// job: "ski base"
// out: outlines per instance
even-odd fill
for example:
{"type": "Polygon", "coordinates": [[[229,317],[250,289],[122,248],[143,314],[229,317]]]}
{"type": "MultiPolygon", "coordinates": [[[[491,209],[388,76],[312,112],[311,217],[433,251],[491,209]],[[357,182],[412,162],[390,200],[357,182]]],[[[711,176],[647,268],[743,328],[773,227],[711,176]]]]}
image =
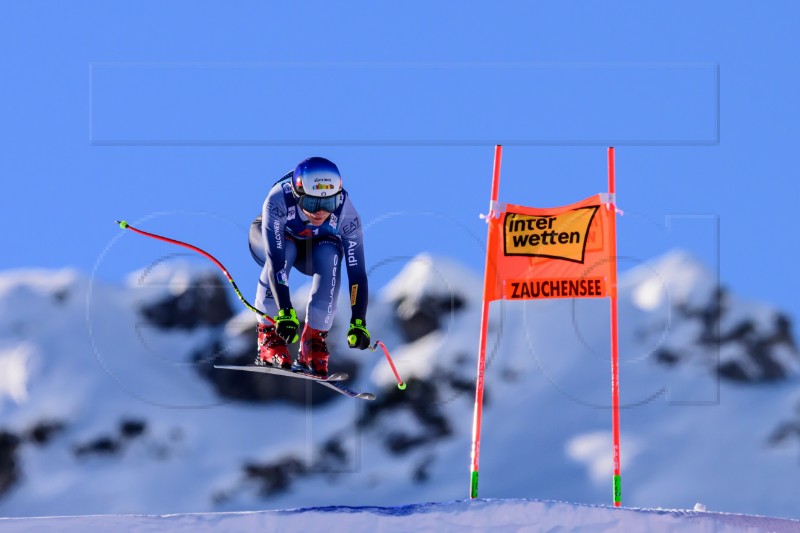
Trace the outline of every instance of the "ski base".
{"type": "Polygon", "coordinates": [[[343,395],[353,398],[371,401],[376,399],[374,393],[364,392],[357,392],[350,389],[337,382],[324,381],[318,380],[319,385],[323,385],[343,395]]]}
{"type": "Polygon", "coordinates": [[[269,365],[260,365],[253,364],[249,365],[238,366],[234,365],[214,365],[214,368],[221,369],[241,370],[246,371],[267,373],[281,375],[322,382],[326,382],[343,381],[348,379],[349,375],[344,372],[338,372],[328,375],[327,377],[309,373],[299,367],[292,366],[292,369],[285,369],[269,365]]]}
{"type": "Polygon", "coordinates": [[[310,380],[327,387],[347,397],[371,401],[376,399],[374,393],[364,392],[356,392],[340,384],[340,382],[349,378],[348,374],[344,372],[338,372],[325,377],[317,375],[306,373],[298,367],[289,370],[271,366],[257,365],[254,364],[241,366],[229,365],[214,365],[214,368],[249,371],[266,373],[310,380]]]}

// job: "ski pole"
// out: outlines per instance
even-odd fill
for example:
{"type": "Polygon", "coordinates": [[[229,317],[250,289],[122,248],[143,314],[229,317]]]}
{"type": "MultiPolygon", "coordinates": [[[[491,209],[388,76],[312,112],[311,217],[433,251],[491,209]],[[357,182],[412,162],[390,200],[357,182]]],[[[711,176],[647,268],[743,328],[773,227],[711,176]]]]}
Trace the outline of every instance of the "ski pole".
{"type": "Polygon", "coordinates": [[[224,266],[213,256],[207,252],[197,247],[187,243],[155,234],[140,230],[130,225],[125,220],[120,221],[116,221],[120,228],[125,229],[129,229],[139,234],[159,240],[184,247],[199,253],[212,261],[218,267],[222,270],[227,279],[231,284],[239,300],[250,310],[274,324],[274,319],[263,313],[252,305],[244,298],[232,277],[224,266]]]}
{"type": "Polygon", "coordinates": [[[381,347],[392,370],[398,383],[398,388],[401,390],[405,390],[406,384],[400,377],[391,357],[388,350],[385,345],[382,341],[376,341],[376,343],[368,349],[374,352],[379,345],[381,347]]]}

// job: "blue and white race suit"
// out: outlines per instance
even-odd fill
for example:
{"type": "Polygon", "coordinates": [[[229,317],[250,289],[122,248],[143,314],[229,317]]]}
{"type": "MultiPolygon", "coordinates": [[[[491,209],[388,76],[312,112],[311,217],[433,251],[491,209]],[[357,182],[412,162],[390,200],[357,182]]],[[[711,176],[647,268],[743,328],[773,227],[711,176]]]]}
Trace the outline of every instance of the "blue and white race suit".
{"type": "MultiPolygon", "coordinates": [[[[331,328],[337,305],[342,269],[347,268],[351,309],[351,321],[358,319],[365,321],[368,301],[368,286],[365,263],[363,234],[360,218],[345,189],[339,207],[319,226],[312,225],[297,204],[291,189],[291,171],[271,188],[263,205],[262,212],[252,224],[249,237],[250,251],[254,258],[262,267],[256,294],[256,307],[269,316],[275,316],[279,309],[292,307],[289,280],[292,267],[312,277],[312,286],[305,320],[311,328],[327,331],[331,328]]],[[[259,317],[259,321],[267,323],[266,319],[259,317]]]]}

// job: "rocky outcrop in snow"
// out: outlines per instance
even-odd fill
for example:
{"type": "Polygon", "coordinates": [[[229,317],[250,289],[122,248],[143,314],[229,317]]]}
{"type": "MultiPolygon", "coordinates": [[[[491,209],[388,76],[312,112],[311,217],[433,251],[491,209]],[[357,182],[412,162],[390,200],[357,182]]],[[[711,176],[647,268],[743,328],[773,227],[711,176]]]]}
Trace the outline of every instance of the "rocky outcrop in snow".
{"type": "Polygon", "coordinates": [[[626,274],[622,283],[623,297],[647,316],[646,325],[638,331],[643,338],[663,335],[663,344],[652,353],[656,361],[670,366],[687,362],[703,364],[724,379],[755,383],[780,380],[797,374],[800,369],[800,354],[793,338],[791,321],[786,315],[765,305],[741,300],[719,285],[716,275],[685,253],[674,252],[626,274]]]}

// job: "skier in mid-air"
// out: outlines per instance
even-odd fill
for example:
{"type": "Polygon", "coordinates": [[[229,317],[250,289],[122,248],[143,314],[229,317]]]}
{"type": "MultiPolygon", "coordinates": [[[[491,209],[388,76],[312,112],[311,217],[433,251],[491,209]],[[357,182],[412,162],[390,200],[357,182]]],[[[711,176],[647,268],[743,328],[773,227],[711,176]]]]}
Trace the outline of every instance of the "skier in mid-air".
{"type": "Polygon", "coordinates": [[[370,347],[370,335],[366,327],[368,288],[365,265],[363,235],[360,218],[347,192],[342,186],[342,178],[336,165],[323,157],[312,157],[303,161],[272,186],[263,205],[262,212],[252,224],[249,236],[250,250],[254,258],[262,267],[256,294],[256,307],[263,313],[276,319],[273,326],[265,317],[259,317],[257,364],[268,365],[289,369],[292,365],[287,345],[298,341],[299,321],[291,301],[289,279],[292,268],[312,277],[312,287],[306,313],[305,325],[300,336],[298,366],[315,374],[327,376],[329,354],[326,339],[336,313],[343,266],[347,269],[351,310],[351,318],[347,336],[348,347],[362,350],[370,347]]]}

